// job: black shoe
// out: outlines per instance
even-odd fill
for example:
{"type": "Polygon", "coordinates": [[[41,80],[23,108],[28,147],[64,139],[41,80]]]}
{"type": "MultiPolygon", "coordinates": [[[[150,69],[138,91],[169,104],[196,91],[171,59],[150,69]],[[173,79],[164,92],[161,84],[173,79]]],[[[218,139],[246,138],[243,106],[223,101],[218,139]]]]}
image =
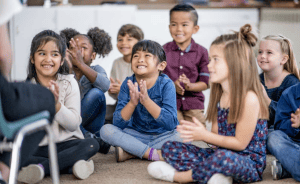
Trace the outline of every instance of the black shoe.
{"type": "Polygon", "coordinates": [[[99,144],[99,148],[98,152],[100,153],[107,154],[109,152],[111,145],[110,145],[106,143],[99,137],[95,139],[97,140],[99,144]]]}

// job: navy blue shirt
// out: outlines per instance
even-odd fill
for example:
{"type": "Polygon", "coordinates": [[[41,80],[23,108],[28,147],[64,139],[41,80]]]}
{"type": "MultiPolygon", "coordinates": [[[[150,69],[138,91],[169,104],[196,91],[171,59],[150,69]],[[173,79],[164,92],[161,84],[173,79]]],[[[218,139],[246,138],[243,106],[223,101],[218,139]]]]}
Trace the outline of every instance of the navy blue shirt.
{"type": "Polygon", "coordinates": [[[264,87],[267,93],[267,94],[271,100],[271,102],[269,106],[269,115],[268,126],[270,129],[270,126],[274,124],[275,119],[275,115],[277,107],[277,103],[279,100],[284,90],[291,86],[295,85],[295,84],[299,83],[299,80],[295,75],[291,74],[287,75],[282,82],[281,85],[275,88],[268,89],[265,84],[264,77],[263,73],[261,74],[260,75],[260,80],[264,87]]]}
{"type": "Polygon", "coordinates": [[[157,78],[156,82],[153,87],[147,90],[149,96],[157,105],[161,107],[161,112],[158,118],[154,119],[153,117],[141,103],[139,102],[134,111],[131,117],[128,121],[124,120],[121,115],[121,111],[127,104],[130,100],[129,88],[126,81],[130,80],[134,83],[137,82],[134,74],[131,76],[126,78],[122,84],[120,90],[118,97],[118,101],[117,105],[116,110],[113,115],[113,124],[118,127],[122,129],[126,128],[130,128],[135,130],[141,133],[148,134],[157,135],[169,131],[174,130],[179,123],[177,119],[176,98],[176,92],[175,87],[173,82],[166,74],[162,74],[157,78]]]}
{"type": "Polygon", "coordinates": [[[277,105],[277,110],[275,118],[274,129],[276,130],[280,130],[284,132],[295,141],[296,141],[300,142],[300,133],[299,135],[300,128],[293,128],[291,125],[291,113],[295,113],[295,112],[300,106],[300,83],[297,84],[287,89],[283,92],[281,97],[277,105]]]}

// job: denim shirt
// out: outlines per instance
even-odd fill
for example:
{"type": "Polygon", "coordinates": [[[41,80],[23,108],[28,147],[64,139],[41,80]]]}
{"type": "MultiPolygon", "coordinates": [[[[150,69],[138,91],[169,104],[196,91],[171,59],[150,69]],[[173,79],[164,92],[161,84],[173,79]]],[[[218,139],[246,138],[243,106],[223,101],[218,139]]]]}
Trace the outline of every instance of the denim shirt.
{"type": "Polygon", "coordinates": [[[118,127],[122,129],[126,128],[130,128],[142,133],[155,135],[163,133],[167,131],[174,130],[179,123],[177,119],[176,100],[176,94],[175,87],[171,79],[165,74],[161,74],[157,79],[153,87],[147,90],[149,98],[154,101],[157,105],[161,107],[161,113],[157,119],[153,118],[152,116],[143,105],[139,102],[134,111],[131,117],[128,121],[124,120],[121,115],[121,111],[127,104],[130,100],[129,88],[126,81],[130,80],[134,83],[137,82],[134,73],[133,75],[125,79],[121,86],[120,91],[118,98],[118,103],[115,111],[113,117],[113,124],[118,127]]]}
{"type": "Polygon", "coordinates": [[[93,70],[97,72],[97,75],[96,79],[93,84],[88,80],[86,76],[84,75],[80,78],[79,82],[81,90],[81,100],[89,90],[93,88],[97,88],[101,90],[104,94],[109,88],[110,84],[110,80],[109,80],[105,71],[101,66],[97,65],[93,66],[90,66],[93,70]]]}
{"type": "Polygon", "coordinates": [[[277,104],[284,90],[298,83],[299,81],[299,80],[295,75],[291,74],[287,75],[279,86],[274,88],[268,89],[265,84],[264,77],[263,73],[259,74],[260,80],[264,87],[268,95],[271,100],[271,102],[269,106],[269,114],[268,127],[272,126],[274,124],[275,120],[275,114],[277,110],[277,104]]]}
{"type": "Polygon", "coordinates": [[[276,130],[280,130],[284,132],[290,137],[294,140],[299,142],[300,140],[300,128],[293,128],[291,125],[291,113],[295,113],[295,112],[300,106],[300,83],[295,84],[297,85],[292,86],[284,91],[278,102],[277,107],[277,109],[275,118],[274,129],[276,130]]]}

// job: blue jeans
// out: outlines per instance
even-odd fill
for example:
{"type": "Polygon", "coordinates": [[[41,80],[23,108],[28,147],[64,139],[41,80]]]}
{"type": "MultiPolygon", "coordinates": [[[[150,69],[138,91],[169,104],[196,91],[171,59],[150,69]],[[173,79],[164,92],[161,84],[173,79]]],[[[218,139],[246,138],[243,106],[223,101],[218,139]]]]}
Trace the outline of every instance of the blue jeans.
{"type": "Polygon", "coordinates": [[[295,180],[300,181],[300,142],[296,142],[291,139],[287,134],[280,130],[276,130],[269,134],[267,142],[267,147],[271,153],[271,154],[275,156],[282,165],[283,168],[290,173],[295,180]]]}
{"type": "Polygon", "coordinates": [[[162,146],[165,142],[170,141],[177,141],[182,142],[182,138],[181,140],[179,133],[176,130],[168,131],[158,135],[149,135],[138,132],[132,129],[126,128],[122,130],[116,126],[109,124],[107,124],[102,127],[100,131],[101,139],[107,143],[113,146],[117,146],[122,148],[123,149],[127,152],[140,158],[142,158],[146,151],[150,148],[161,149],[162,146]]]}
{"type": "Polygon", "coordinates": [[[81,101],[81,110],[82,122],[80,126],[81,129],[84,135],[87,131],[88,131],[94,134],[96,134],[96,136],[100,137],[99,132],[101,128],[104,124],[105,123],[106,105],[106,101],[104,93],[99,89],[97,88],[91,88],[93,89],[89,90],[81,101]]]}

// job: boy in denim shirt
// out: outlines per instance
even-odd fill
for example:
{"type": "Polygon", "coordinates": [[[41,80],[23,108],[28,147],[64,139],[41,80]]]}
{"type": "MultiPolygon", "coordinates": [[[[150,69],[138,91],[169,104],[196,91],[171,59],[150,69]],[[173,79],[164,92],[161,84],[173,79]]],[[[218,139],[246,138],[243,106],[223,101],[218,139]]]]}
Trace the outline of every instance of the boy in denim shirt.
{"type": "Polygon", "coordinates": [[[271,165],[272,171],[273,179],[276,180],[284,178],[293,177],[295,180],[300,181],[300,117],[300,83],[292,86],[284,91],[278,102],[277,107],[275,118],[274,128],[275,130],[268,135],[267,148],[279,161],[274,160],[271,165]]]}
{"type": "Polygon", "coordinates": [[[148,40],[141,40],[133,47],[131,61],[131,66],[134,74],[124,80],[120,89],[117,106],[113,118],[113,125],[109,124],[104,125],[100,131],[101,138],[110,145],[116,146],[116,155],[117,163],[135,157],[143,158],[154,161],[162,159],[160,150],[162,145],[167,141],[181,141],[179,134],[175,129],[178,124],[176,108],[176,94],[174,85],[171,79],[166,75],[160,73],[166,68],[166,58],[164,50],[158,43],[148,40]]]}
{"type": "Polygon", "coordinates": [[[166,74],[174,81],[177,94],[177,107],[178,119],[179,121],[183,119],[192,122],[192,117],[196,117],[199,121],[205,125],[204,108],[204,96],[202,91],[208,89],[209,75],[207,66],[209,61],[208,58],[208,53],[206,49],[200,45],[195,43],[191,36],[197,33],[199,29],[197,23],[198,19],[198,15],[196,11],[192,6],[185,4],[178,4],[170,10],[170,23],[169,28],[173,41],[164,45],[164,49],[166,53],[168,64],[164,72],[166,74]]]}

